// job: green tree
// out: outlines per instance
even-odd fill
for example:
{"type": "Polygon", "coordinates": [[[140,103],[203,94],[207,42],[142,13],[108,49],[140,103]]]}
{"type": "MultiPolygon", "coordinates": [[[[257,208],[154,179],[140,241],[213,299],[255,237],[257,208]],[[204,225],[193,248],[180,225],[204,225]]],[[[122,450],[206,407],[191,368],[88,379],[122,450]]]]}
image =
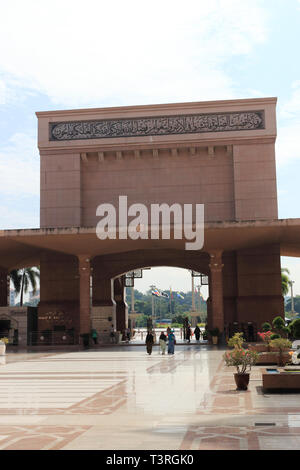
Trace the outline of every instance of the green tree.
{"type": "Polygon", "coordinates": [[[39,267],[30,267],[11,271],[10,276],[12,282],[16,292],[18,295],[20,292],[20,306],[23,306],[24,293],[27,293],[30,287],[32,288],[33,294],[35,294],[37,290],[38,282],[40,278],[40,271],[39,267]]]}
{"type": "MultiPolygon", "coordinates": [[[[297,294],[294,298],[294,310],[298,313],[300,313],[300,296],[298,295],[297,294]]],[[[292,307],[291,304],[291,297],[287,298],[285,304],[285,308],[286,312],[291,312],[292,307]]]]}
{"type": "Polygon", "coordinates": [[[281,281],[282,291],[282,295],[285,296],[288,294],[290,286],[290,282],[291,280],[289,276],[290,272],[287,268],[281,268],[281,281]]]}

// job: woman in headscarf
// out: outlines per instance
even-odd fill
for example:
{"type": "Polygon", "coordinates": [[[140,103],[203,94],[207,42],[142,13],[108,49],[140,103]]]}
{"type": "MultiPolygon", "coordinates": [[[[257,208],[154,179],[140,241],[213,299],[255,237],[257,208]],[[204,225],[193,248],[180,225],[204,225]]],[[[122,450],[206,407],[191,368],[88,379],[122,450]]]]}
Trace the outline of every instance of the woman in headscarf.
{"type": "Polygon", "coordinates": [[[198,342],[200,339],[200,335],[201,331],[198,325],[197,325],[194,331],[195,337],[198,342]]]}
{"type": "Polygon", "coordinates": [[[160,349],[162,353],[162,355],[165,355],[166,347],[166,345],[167,337],[163,331],[162,331],[160,336],[159,339],[160,349]]]}
{"type": "Polygon", "coordinates": [[[172,331],[168,334],[168,354],[174,354],[174,348],[176,343],[176,339],[174,334],[174,330],[170,330],[172,331]]]}
{"type": "Polygon", "coordinates": [[[154,343],[154,337],[152,331],[148,331],[148,333],[146,337],[146,346],[147,352],[150,356],[152,352],[152,348],[154,343]]]}

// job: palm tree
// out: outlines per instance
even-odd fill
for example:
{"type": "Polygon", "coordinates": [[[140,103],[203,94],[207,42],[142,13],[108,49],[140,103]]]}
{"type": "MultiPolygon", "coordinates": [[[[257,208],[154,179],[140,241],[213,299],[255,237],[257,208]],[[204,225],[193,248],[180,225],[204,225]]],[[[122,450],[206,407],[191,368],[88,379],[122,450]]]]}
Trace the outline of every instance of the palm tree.
{"type": "Polygon", "coordinates": [[[288,294],[291,280],[289,276],[290,272],[287,268],[281,268],[281,273],[282,295],[285,296],[288,294]]]}
{"type": "Polygon", "coordinates": [[[20,292],[20,306],[23,306],[23,301],[24,293],[28,292],[30,285],[35,295],[37,288],[37,283],[40,278],[40,271],[39,267],[28,267],[30,268],[19,269],[11,271],[10,276],[12,282],[14,286],[16,293],[19,294],[20,292]]]}

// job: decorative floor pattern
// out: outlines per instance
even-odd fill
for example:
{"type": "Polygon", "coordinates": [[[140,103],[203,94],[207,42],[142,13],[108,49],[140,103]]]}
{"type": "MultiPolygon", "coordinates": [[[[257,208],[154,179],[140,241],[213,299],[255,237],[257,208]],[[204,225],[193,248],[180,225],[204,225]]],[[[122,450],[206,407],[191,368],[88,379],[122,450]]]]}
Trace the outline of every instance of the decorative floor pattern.
{"type": "Polygon", "coordinates": [[[296,428],[291,428],[284,426],[262,426],[258,428],[253,426],[248,426],[236,427],[232,426],[217,427],[219,426],[211,427],[191,426],[185,436],[181,445],[181,450],[209,450],[213,449],[224,450],[294,450],[300,448],[300,427],[296,428]]]}
{"type": "Polygon", "coordinates": [[[231,449],[300,449],[300,398],[298,394],[264,394],[261,385],[261,375],[263,368],[257,367],[252,370],[248,392],[237,391],[233,378],[234,369],[224,367],[222,359],[223,352],[214,347],[192,346],[177,346],[174,356],[160,356],[156,347],[150,357],[146,353],[145,348],[130,348],[77,352],[49,355],[21,356],[19,361],[16,356],[0,366],[0,449],[153,449],[180,450],[231,449]]]}
{"type": "Polygon", "coordinates": [[[89,429],[89,426],[75,426],[69,427],[59,426],[0,426],[0,450],[58,450],[60,449],[78,437],[89,429]]]}

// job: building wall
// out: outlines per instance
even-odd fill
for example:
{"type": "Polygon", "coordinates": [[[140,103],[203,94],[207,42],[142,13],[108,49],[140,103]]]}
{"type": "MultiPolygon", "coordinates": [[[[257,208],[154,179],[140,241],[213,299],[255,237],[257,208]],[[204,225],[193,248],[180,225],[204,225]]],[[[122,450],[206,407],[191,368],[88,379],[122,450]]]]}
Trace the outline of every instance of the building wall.
{"type": "Polygon", "coordinates": [[[194,156],[190,154],[188,149],[181,149],[175,158],[169,150],[159,150],[158,158],[154,158],[151,151],[142,151],[140,159],[135,159],[133,152],[124,152],[122,161],[118,161],[113,154],[105,156],[105,162],[99,162],[96,155],[87,154],[87,161],[81,161],[81,174],[82,226],[95,226],[100,219],[96,215],[96,209],[99,204],[106,203],[112,203],[117,209],[119,195],[128,195],[128,205],[135,203],[144,203],[149,209],[151,204],[157,204],[166,203],[170,205],[174,203],[187,204],[205,204],[205,220],[234,220],[234,200],[233,167],[232,157],[226,154],[225,146],[216,148],[214,157],[209,156],[207,148],[199,148],[194,156]]]}
{"type": "Polygon", "coordinates": [[[236,220],[247,220],[274,219],[278,218],[276,177],[275,152],[275,148],[273,143],[255,143],[244,145],[233,145],[234,180],[235,216],[236,220]]]}
{"type": "Polygon", "coordinates": [[[275,172],[276,98],[159,105],[46,112],[38,113],[39,131],[38,135],[41,160],[41,227],[96,226],[96,207],[102,203],[112,203],[117,206],[119,195],[127,195],[129,204],[138,203],[205,203],[205,221],[218,221],[271,219],[277,217],[276,177],[275,172]],[[232,120],[244,118],[253,111],[264,112],[264,122],[261,128],[245,128],[229,131],[216,126],[216,131],[198,133],[180,132],[161,135],[147,135],[135,137],[83,138],[86,123],[102,120],[136,119],[175,116],[175,117],[196,115],[203,116],[207,113],[212,117],[230,114],[232,120]],[[49,129],[53,122],[64,124],[77,122],[82,132],[76,140],[54,140],[50,138],[49,129]]]}
{"type": "Polygon", "coordinates": [[[117,160],[114,152],[107,153],[104,161],[99,161],[97,154],[92,152],[86,154],[86,159],[81,159],[79,154],[41,155],[41,227],[70,227],[75,226],[94,227],[100,219],[95,215],[98,204],[111,203],[118,209],[119,195],[128,195],[128,205],[135,203],[143,203],[149,208],[151,204],[174,203],[205,204],[205,222],[220,221],[274,219],[278,217],[274,144],[259,143],[234,145],[232,153],[228,153],[227,146],[215,146],[213,157],[208,152],[208,147],[198,147],[192,156],[188,148],[180,149],[175,157],[168,149],[158,151],[158,158],[154,158],[150,150],[141,151],[139,160],[135,158],[133,151],[122,152],[122,160],[117,160]]]}
{"type": "Polygon", "coordinates": [[[76,153],[68,154],[60,153],[48,155],[41,154],[40,161],[40,167],[41,171],[40,178],[40,222],[41,228],[52,227],[77,227],[81,226],[81,177],[80,154],[76,153]]]}

